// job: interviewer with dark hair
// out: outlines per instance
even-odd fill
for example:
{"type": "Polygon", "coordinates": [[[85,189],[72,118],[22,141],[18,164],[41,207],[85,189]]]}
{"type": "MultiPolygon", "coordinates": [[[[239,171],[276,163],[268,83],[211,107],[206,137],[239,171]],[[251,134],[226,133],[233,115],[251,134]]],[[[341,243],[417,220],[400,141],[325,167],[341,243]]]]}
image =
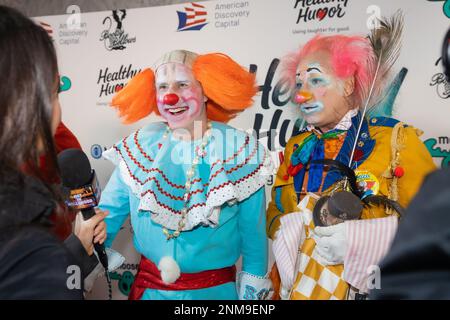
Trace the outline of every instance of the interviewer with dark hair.
{"type": "Polygon", "coordinates": [[[93,270],[98,261],[93,252],[93,241],[103,243],[106,236],[105,226],[103,219],[106,214],[100,211],[89,221],[78,221],[75,235],[71,235],[63,244],[51,233],[49,216],[53,213],[64,214],[65,209],[59,204],[63,203],[58,186],[50,185],[49,180],[40,170],[39,161],[41,154],[47,154],[47,173],[55,177],[59,176],[53,136],[61,119],[61,110],[58,99],[59,76],[55,50],[52,42],[45,30],[17,11],[0,5],[0,98],[0,299],[83,299],[83,277],[93,270]],[[69,277],[77,277],[77,269],[80,276],[79,282],[69,277]]]}

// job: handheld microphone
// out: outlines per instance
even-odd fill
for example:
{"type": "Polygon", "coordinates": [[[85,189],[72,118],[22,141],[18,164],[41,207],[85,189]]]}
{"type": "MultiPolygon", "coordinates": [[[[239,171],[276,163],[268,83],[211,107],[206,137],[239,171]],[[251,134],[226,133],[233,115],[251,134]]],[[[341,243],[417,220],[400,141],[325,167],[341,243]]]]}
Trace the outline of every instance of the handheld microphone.
{"type": "MultiPolygon", "coordinates": [[[[100,197],[100,190],[97,178],[94,170],[92,170],[89,160],[84,152],[78,149],[68,149],[61,152],[58,156],[58,163],[61,173],[62,183],[65,188],[69,189],[70,193],[69,197],[66,201],[67,206],[73,209],[81,211],[85,221],[95,215],[94,207],[97,207],[100,197]]],[[[104,245],[105,244],[95,243],[94,248],[103,267],[108,271],[108,260],[104,245]]]]}

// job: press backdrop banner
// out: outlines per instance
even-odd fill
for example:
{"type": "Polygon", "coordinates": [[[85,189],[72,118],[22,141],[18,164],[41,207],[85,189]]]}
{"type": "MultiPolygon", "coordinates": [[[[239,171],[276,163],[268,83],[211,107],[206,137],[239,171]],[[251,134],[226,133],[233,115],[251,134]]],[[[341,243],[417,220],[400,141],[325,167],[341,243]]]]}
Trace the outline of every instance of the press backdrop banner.
{"type": "MultiPolygon", "coordinates": [[[[101,185],[105,186],[114,166],[102,158],[102,152],[146,123],[159,120],[155,115],[132,125],[123,125],[112,108],[108,106],[115,92],[119,90],[139,71],[150,66],[165,52],[176,49],[185,49],[199,53],[218,52],[226,53],[244,66],[255,72],[260,89],[253,106],[229,123],[233,126],[245,130],[255,130],[261,142],[272,151],[275,159],[292,134],[299,109],[289,103],[285,88],[279,84],[279,59],[297,48],[317,33],[328,34],[368,34],[378,16],[389,16],[401,8],[405,15],[405,27],[402,52],[396,68],[406,67],[409,71],[396,102],[395,117],[424,131],[423,138],[438,165],[447,166],[450,160],[450,86],[444,79],[440,57],[442,40],[450,22],[443,9],[444,1],[410,0],[232,0],[228,1],[213,1],[157,7],[87,13],[75,6],[69,7],[67,15],[40,17],[36,18],[52,36],[58,52],[61,80],[60,99],[63,111],[63,121],[75,133],[98,175],[101,185]],[[272,128],[277,134],[270,134],[272,128]]],[[[113,299],[125,299],[131,287],[139,258],[133,247],[131,226],[128,220],[114,242],[114,248],[126,256],[126,262],[113,275],[113,299]]],[[[103,299],[107,298],[106,281],[100,278],[88,299],[103,299]]]]}

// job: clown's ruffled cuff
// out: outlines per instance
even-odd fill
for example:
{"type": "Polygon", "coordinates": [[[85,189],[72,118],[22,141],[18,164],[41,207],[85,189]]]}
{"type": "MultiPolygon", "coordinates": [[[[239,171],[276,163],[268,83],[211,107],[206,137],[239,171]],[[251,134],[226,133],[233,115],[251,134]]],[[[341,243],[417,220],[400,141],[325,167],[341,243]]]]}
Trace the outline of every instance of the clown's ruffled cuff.
{"type": "Polygon", "coordinates": [[[268,273],[265,277],[257,276],[253,275],[244,271],[243,271],[238,274],[237,281],[237,286],[238,296],[239,300],[270,300],[273,293],[272,283],[268,273]]]}

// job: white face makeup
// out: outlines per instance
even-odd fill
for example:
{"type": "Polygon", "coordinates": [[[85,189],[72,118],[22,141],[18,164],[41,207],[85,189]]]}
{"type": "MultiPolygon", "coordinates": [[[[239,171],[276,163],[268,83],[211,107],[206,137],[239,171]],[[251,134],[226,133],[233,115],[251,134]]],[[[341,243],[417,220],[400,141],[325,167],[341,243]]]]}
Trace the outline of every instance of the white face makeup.
{"type": "Polygon", "coordinates": [[[296,89],[297,93],[294,99],[300,106],[303,118],[307,121],[307,123],[326,131],[333,129],[350,109],[350,106],[345,96],[343,81],[337,78],[332,70],[328,53],[317,52],[306,57],[302,60],[297,70],[296,79],[296,89]]]}
{"type": "MultiPolygon", "coordinates": [[[[308,90],[303,90],[311,93],[317,98],[319,98],[323,97],[325,92],[331,83],[330,79],[322,72],[323,67],[318,63],[314,63],[308,65],[306,70],[299,72],[296,77],[297,79],[296,84],[297,90],[301,90],[308,87],[308,90]]],[[[301,106],[301,111],[306,115],[310,115],[322,111],[324,107],[323,103],[318,99],[313,102],[311,100],[307,101],[300,100],[301,106]]]]}
{"type": "Polygon", "coordinates": [[[184,128],[191,131],[195,121],[206,121],[205,103],[205,99],[202,88],[199,82],[195,79],[191,69],[184,65],[179,63],[168,63],[159,67],[156,72],[156,79],[157,99],[158,109],[161,115],[165,118],[172,129],[184,128]]]}

